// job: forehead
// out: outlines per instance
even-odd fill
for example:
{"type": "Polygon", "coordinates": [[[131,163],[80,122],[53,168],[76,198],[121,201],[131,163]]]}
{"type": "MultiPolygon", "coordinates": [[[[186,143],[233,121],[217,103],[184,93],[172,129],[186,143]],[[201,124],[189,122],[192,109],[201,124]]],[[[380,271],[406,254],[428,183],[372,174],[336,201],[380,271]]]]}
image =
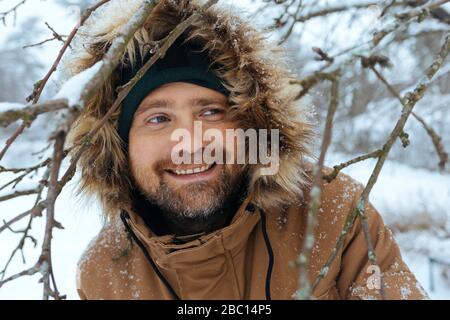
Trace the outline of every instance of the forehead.
{"type": "Polygon", "coordinates": [[[161,86],[149,93],[139,106],[136,113],[140,113],[152,107],[165,107],[171,104],[177,104],[177,102],[182,102],[191,105],[204,105],[216,103],[221,104],[226,104],[228,99],[225,95],[217,91],[194,84],[183,82],[175,82],[173,83],[169,83],[161,86]]]}
{"type": "Polygon", "coordinates": [[[217,98],[221,98],[226,99],[225,95],[215,90],[201,86],[196,84],[185,82],[172,82],[160,86],[148,94],[145,99],[149,98],[150,99],[154,97],[161,98],[159,97],[171,98],[175,98],[181,95],[184,96],[192,96],[196,95],[209,96],[217,98]]]}

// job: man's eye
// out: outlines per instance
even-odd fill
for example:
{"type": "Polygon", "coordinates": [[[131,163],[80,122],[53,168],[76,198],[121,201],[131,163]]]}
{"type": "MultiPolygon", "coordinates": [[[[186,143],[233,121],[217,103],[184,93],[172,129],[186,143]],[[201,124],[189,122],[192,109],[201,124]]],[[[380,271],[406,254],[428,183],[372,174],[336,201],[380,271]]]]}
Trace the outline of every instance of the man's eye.
{"type": "Polygon", "coordinates": [[[224,110],[217,108],[212,108],[214,109],[209,109],[202,113],[203,116],[215,116],[222,115],[224,114],[224,110]]]}
{"type": "Polygon", "coordinates": [[[162,115],[158,115],[158,116],[151,117],[146,120],[147,123],[158,124],[165,122],[167,122],[171,120],[167,117],[162,115]]]}

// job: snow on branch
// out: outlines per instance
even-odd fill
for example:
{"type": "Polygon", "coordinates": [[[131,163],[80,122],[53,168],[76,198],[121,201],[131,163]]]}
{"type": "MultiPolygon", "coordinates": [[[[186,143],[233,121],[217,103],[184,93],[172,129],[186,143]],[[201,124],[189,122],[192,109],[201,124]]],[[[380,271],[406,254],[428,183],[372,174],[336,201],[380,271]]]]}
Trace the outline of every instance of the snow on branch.
{"type": "Polygon", "coordinates": [[[99,61],[91,67],[83,71],[66,81],[62,87],[53,99],[66,99],[70,107],[78,106],[82,100],[82,96],[84,91],[88,84],[92,79],[99,71],[102,67],[103,61],[99,61]]]}

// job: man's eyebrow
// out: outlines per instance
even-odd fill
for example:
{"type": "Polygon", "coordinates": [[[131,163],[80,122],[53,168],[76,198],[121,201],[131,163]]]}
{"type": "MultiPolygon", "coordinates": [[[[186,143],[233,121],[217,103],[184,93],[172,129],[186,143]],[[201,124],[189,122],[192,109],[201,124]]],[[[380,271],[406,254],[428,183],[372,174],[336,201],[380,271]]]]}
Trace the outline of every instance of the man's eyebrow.
{"type": "Polygon", "coordinates": [[[136,116],[150,109],[155,108],[168,108],[169,104],[169,101],[165,100],[161,100],[159,99],[157,100],[153,100],[149,102],[144,103],[136,112],[135,115],[136,116]]]}
{"type": "MultiPolygon", "coordinates": [[[[136,116],[150,109],[155,108],[168,108],[170,104],[170,101],[166,100],[156,99],[158,100],[153,100],[149,102],[145,103],[136,111],[135,116],[136,116]]],[[[194,106],[204,106],[214,104],[220,104],[224,105],[226,104],[226,100],[218,98],[193,98],[188,100],[188,104],[194,106]]]]}
{"type": "Polygon", "coordinates": [[[204,106],[212,104],[226,104],[226,100],[218,98],[193,98],[189,100],[189,104],[195,106],[204,106]]]}

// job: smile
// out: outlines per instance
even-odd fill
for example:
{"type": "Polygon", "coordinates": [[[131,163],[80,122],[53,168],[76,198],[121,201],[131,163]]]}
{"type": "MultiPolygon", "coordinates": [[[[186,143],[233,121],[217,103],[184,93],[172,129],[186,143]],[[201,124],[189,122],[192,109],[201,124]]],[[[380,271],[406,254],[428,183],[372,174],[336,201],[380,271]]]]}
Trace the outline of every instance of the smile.
{"type": "Polygon", "coordinates": [[[206,165],[190,169],[182,170],[170,170],[171,172],[176,174],[177,175],[184,175],[198,173],[204,172],[210,169],[214,164],[215,163],[208,165],[206,165]]]}
{"type": "Polygon", "coordinates": [[[165,170],[167,171],[174,175],[180,176],[185,175],[189,175],[201,173],[205,172],[209,170],[216,165],[213,163],[211,164],[205,165],[193,168],[185,169],[169,169],[165,170]]]}
{"type": "Polygon", "coordinates": [[[178,168],[168,169],[165,170],[167,177],[175,183],[178,184],[188,184],[196,182],[202,182],[215,179],[219,176],[221,171],[219,166],[215,163],[207,165],[207,164],[198,165],[197,167],[193,167],[185,169],[178,168]]]}

